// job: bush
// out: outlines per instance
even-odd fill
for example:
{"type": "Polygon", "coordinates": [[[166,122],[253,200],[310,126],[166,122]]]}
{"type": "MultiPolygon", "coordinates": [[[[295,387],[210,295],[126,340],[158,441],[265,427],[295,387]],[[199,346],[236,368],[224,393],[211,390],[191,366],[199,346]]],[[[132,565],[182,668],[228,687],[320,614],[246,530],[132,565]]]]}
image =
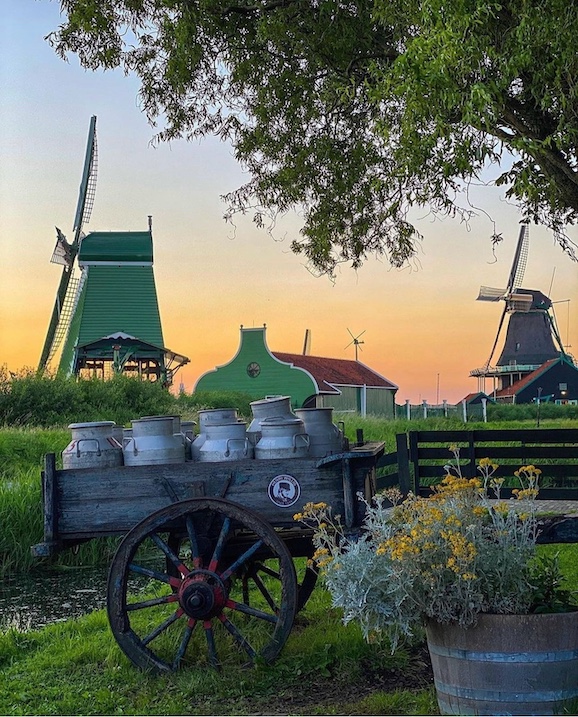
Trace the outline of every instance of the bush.
{"type": "Polygon", "coordinates": [[[541,403],[539,407],[535,403],[525,404],[499,404],[487,403],[487,413],[488,421],[513,421],[520,420],[537,421],[539,408],[539,413],[540,419],[561,419],[574,420],[578,419],[578,405],[559,405],[548,402],[541,403]]]}
{"type": "Polygon", "coordinates": [[[182,393],[177,400],[177,404],[181,412],[198,412],[199,410],[215,408],[234,408],[241,417],[251,418],[252,414],[250,404],[255,398],[242,392],[232,391],[200,391],[189,395],[182,393]]]}
{"type": "Polygon", "coordinates": [[[65,426],[73,422],[85,422],[111,420],[120,425],[128,424],[132,419],[147,415],[164,415],[176,413],[177,399],[159,383],[144,381],[118,374],[106,382],[96,378],[80,379],[59,375],[41,375],[31,369],[25,369],[17,374],[10,374],[5,367],[0,367],[0,425],[50,427],[65,426]]]}

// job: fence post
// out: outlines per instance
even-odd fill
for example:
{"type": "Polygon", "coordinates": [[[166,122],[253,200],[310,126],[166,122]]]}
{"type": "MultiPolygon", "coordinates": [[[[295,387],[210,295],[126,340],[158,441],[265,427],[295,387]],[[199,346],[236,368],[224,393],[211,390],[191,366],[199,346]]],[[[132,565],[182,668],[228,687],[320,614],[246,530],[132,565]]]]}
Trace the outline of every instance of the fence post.
{"type": "Polygon", "coordinates": [[[406,417],[408,421],[411,420],[411,412],[410,399],[406,399],[405,401],[406,413],[406,417]]]}
{"type": "Polygon", "coordinates": [[[426,419],[427,419],[427,408],[428,408],[427,404],[427,400],[423,400],[422,404],[423,408],[423,418],[426,419]]]}
{"type": "Polygon", "coordinates": [[[443,407],[444,417],[447,418],[448,414],[448,404],[447,399],[443,399],[443,407]]]}
{"type": "Polygon", "coordinates": [[[481,401],[482,405],[483,421],[485,424],[487,421],[487,399],[482,397],[481,401]]]}
{"type": "Polygon", "coordinates": [[[464,423],[467,423],[467,406],[465,398],[463,401],[462,399],[462,409],[463,419],[464,423]]]}
{"type": "Polygon", "coordinates": [[[407,434],[403,433],[404,434],[396,434],[396,443],[398,470],[398,479],[401,493],[405,496],[407,496],[411,489],[411,482],[409,466],[409,459],[407,434]]]}

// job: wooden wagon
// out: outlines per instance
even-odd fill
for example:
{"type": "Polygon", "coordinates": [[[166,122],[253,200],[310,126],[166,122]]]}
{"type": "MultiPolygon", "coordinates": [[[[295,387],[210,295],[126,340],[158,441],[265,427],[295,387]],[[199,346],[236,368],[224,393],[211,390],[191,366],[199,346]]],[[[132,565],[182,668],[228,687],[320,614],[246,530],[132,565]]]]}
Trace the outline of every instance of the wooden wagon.
{"type": "Polygon", "coordinates": [[[34,556],[45,557],[92,539],[109,536],[123,536],[110,567],[107,591],[107,609],[111,630],[120,647],[135,665],[148,670],[171,671],[190,663],[218,665],[235,654],[250,662],[275,660],[288,638],[297,612],[304,606],[315,586],[317,575],[305,562],[313,552],[312,532],[292,518],[308,501],[329,503],[352,533],[362,525],[365,505],[358,494],[369,500],[375,492],[375,468],[385,444],[359,441],[346,451],[319,459],[251,460],[211,463],[191,461],[175,465],[123,466],[119,468],[57,469],[55,454],[46,454],[43,473],[44,542],[32,546],[34,556]]]}

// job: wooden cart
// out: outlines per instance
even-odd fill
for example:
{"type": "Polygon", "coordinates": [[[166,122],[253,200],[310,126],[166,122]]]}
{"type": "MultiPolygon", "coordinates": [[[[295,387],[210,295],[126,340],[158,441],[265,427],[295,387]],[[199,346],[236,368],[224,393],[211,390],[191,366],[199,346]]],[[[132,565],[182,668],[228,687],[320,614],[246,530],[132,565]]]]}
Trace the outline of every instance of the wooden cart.
{"type": "Polygon", "coordinates": [[[47,454],[43,473],[44,541],[32,547],[34,556],[45,557],[88,540],[108,536],[124,536],[111,563],[107,591],[108,618],[115,639],[132,662],[143,669],[168,672],[190,663],[219,665],[232,659],[273,661],[290,635],[295,617],[312,593],[317,575],[305,562],[313,554],[312,532],[292,518],[307,502],[326,502],[352,532],[361,526],[365,507],[358,494],[370,499],[375,491],[375,468],[385,444],[361,442],[345,452],[319,459],[257,460],[211,463],[190,461],[182,464],[58,470],[54,454],[47,454]]]}

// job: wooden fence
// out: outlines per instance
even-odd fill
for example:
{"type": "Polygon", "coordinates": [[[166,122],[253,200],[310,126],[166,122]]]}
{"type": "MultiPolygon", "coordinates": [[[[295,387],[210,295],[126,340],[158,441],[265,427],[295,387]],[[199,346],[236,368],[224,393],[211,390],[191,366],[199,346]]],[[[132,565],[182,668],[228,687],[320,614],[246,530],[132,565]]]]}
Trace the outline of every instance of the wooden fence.
{"type": "Polygon", "coordinates": [[[572,429],[531,429],[412,431],[396,435],[396,451],[384,455],[378,462],[377,489],[398,485],[404,495],[411,491],[418,495],[429,496],[432,487],[446,474],[445,466],[454,460],[449,448],[452,444],[459,447],[460,464],[462,473],[467,478],[481,475],[476,467],[481,458],[486,457],[500,465],[494,475],[507,479],[501,494],[505,499],[512,495],[512,488],[517,487],[514,471],[523,465],[533,464],[543,472],[540,478],[540,500],[578,500],[578,428],[572,429]]]}

